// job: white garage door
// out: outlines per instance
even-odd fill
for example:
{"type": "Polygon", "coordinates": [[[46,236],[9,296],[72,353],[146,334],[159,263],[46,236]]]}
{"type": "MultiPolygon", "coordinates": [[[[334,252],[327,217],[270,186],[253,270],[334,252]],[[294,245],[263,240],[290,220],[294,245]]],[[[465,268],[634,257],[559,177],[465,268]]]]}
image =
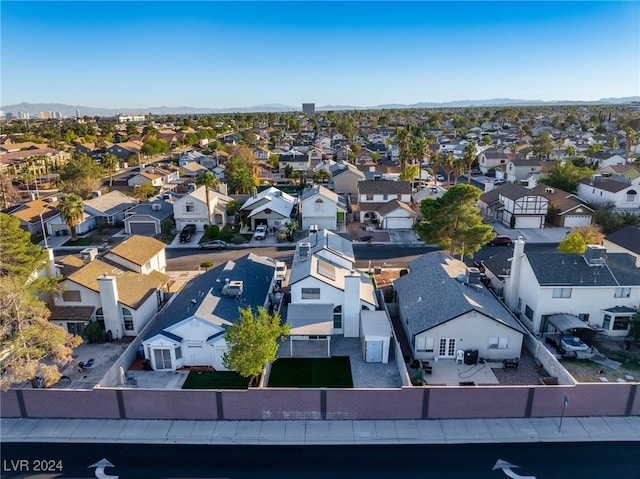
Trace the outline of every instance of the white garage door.
{"type": "Polygon", "coordinates": [[[565,227],[588,227],[591,223],[591,217],[587,216],[579,215],[570,215],[566,216],[565,215],[564,224],[565,227]]]}
{"type": "Polygon", "coordinates": [[[336,228],[335,219],[331,218],[323,217],[303,217],[303,229],[308,229],[312,225],[317,225],[319,229],[324,229],[335,230],[336,228]]]}
{"type": "Polygon", "coordinates": [[[387,217],[384,224],[386,229],[411,229],[413,224],[412,218],[387,217]]]}
{"type": "Polygon", "coordinates": [[[542,222],[540,217],[517,217],[516,220],[515,228],[541,228],[542,222]]]}
{"type": "Polygon", "coordinates": [[[143,235],[148,236],[152,236],[156,234],[155,223],[130,223],[130,228],[131,234],[143,235]]]}

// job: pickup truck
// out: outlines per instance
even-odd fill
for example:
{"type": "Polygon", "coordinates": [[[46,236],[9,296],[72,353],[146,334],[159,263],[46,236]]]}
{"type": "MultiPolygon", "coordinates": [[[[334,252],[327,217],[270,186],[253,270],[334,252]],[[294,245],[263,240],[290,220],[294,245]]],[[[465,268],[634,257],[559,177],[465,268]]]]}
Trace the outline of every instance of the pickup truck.
{"type": "Polygon", "coordinates": [[[254,234],[254,238],[257,240],[265,239],[267,234],[267,229],[266,225],[260,225],[258,226],[257,226],[254,234]]]}
{"type": "Polygon", "coordinates": [[[192,235],[196,232],[196,225],[194,224],[188,224],[186,225],[185,225],[181,232],[179,236],[179,241],[182,243],[186,242],[190,242],[191,240],[192,235]]]}

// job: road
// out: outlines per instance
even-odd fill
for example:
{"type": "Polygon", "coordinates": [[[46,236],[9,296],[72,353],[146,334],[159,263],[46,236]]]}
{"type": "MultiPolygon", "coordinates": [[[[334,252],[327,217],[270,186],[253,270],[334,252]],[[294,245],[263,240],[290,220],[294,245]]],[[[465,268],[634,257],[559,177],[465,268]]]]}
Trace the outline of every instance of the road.
{"type": "MultiPolygon", "coordinates": [[[[206,260],[213,261],[215,265],[243,256],[251,252],[259,256],[265,256],[284,261],[290,265],[293,257],[294,245],[265,247],[247,248],[206,251],[190,248],[172,248],[166,250],[167,260],[167,271],[183,271],[198,270],[200,263],[206,260]]],[[[389,268],[406,268],[408,262],[427,252],[436,250],[437,248],[428,246],[404,248],[400,248],[396,245],[375,245],[370,247],[364,246],[354,246],[354,251],[356,258],[356,267],[367,268],[370,259],[373,265],[378,265],[389,268]]]]}
{"type": "Polygon", "coordinates": [[[519,479],[600,479],[604,477],[631,479],[640,479],[640,457],[637,452],[638,444],[633,442],[584,443],[529,443],[507,444],[419,445],[345,445],[307,446],[184,445],[11,443],[2,445],[2,478],[40,479],[56,477],[65,478],[153,479],[158,478],[271,478],[304,477],[308,479],[335,479],[361,477],[370,479],[399,477],[463,479],[519,479]]]}

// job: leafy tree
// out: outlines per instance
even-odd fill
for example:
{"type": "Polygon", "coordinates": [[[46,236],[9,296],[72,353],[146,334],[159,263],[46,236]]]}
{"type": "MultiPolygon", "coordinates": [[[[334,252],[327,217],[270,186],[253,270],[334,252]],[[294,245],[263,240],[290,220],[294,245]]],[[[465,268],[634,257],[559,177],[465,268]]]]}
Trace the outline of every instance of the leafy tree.
{"type": "Polygon", "coordinates": [[[0,172],[0,209],[5,209],[16,204],[20,198],[20,195],[16,188],[13,185],[9,176],[3,168],[0,172]]]}
{"type": "Polygon", "coordinates": [[[136,124],[131,122],[128,122],[126,126],[126,132],[129,137],[138,135],[138,128],[136,124]]]}
{"type": "Polygon", "coordinates": [[[200,263],[200,267],[204,269],[206,273],[207,270],[208,271],[209,268],[213,267],[213,262],[209,260],[205,260],[200,263]]]}
{"type": "Polygon", "coordinates": [[[104,171],[94,160],[85,154],[81,153],[74,155],[72,159],[65,165],[60,174],[60,177],[63,182],[65,191],[78,195],[84,198],[88,198],[92,192],[98,189],[99,184],[99,180],[103,175],[104,171]]]}
{"type": "Polygon", "coordinates": [[[140,185],[136,185],[133,190],[133,197],[141,201],[145,201],[151,197],[156,195],[157,192],[155,187],[148,183],[141,183],[140,185]]]}
{"type": "Polygon", "coordinates": [[[39,246],[34,244],[30,240],[30,234],[22,229],[21,230],[19,220],[4,213],[0,213],[0,276],[11,276],[20,278],[24,281],[37,269],[41,266],[45,258],[43,252],[39,246]]]}
{"type": "Polygon", "coordinates": [[[561,162],[563,163],[558,163],[549,169],[546,174],[540,178],[539,182],[572,193],[576,191],[577,185],[580,180],[591,177],[592,171],[589,167],[580,167],[576,166],[571,162],[561,162]]]}
{"type": "Polygon", "coordinates": [[[206,225],[204,229],[205,231],[204,235],[207,239],[214,240],[219,238],[220,234],[220,230],[219,226],[215,225],[206,225]]]}
{"type": "Polygon", "coordinates": [[[602,244],[604,236],[595,225],[591,225],[588,227],[583,227],[577,228],[570,232],[564,240],[559,243],[558,250],[564,253],[574,253],[581,254],[585,252],[587,245],[602,244]]]}
{"type": "Polygon", "coordinates": [[[554,149],[554,144],[551,138],[549,133],[546,131],[542,131],[533,141],[532,148],[533,146],[533,153],[539,158],[544,157],[548,158],[550,154],[554,149]]]}
{"type": "Polygon", "coordinates": [[[422,219],[415,227],[417,234],[428,244],[438,244],[442,249],[447,250],[452,254],[457,253],[472,257],[474,253],[495,236],[492,227],[483,223],[479,214],[479,209],[476,205],[482,191],[474,186],[462,184],[451,187],[438,199],[429,198],[422,201],[420,207],[422,219]]]}
{"type": "Polygon", "coordinates": [[[159,154],[169,152],[169,147],[165,139],[159,139],[154,136],[149,136],[144,140],[142,149],[141,153],[147,156],[154,156],[159,154]]]}
{"type": "Polygon", "coordinates": [[[568,145],[565,150],[565,156],[569,158],[575,158],[577,155],[577,151],[576,147],[572,145],[568,145]]]}
{"type": "Polygon", "coordinates": [[[418,176],[420,172],[420,168],[416,165],[405,165],[405,169],[400,172],[399,181],[412,181],[418,176]]]}
{"type": "Polygon", "coordinates": [[[219,178],[210,171],[205,172],[200,174],[196,178],[196,186],[205,186],[205,192],[207,212],[207,220],[209,225],[211,225],[211,217],[212,215],[210,201],[210,187],[215,189],[219,188],[219,178]]]}
{"type": "Polygon", "coordinates": [[[58,208],[60,211],[61,217],[70,229],[73,240],[77,239],[77,235],[76,228],[82,219],[84,212],[84,204],[82,198],[75,194],[71,193],[63,196],[59,201],[58,208]]]}
{"type": "Polygon", "coordinates": [[[281,155],[275,154],[270,154],[267,163],[272,170],[274,169],[277,170],[279,169],[279,156],[281,155]]]}
{"type": "Polygon", "coordinates": [[[286,338],[289,333],[290,328],[288,324],[281,324],[280,315],[276,312],[270,314],[264,307],[258,307],[256,315],[250,307],[245,308],[239,308],[239,319],[226,330],[225,337],[228,349],[223,356],[223,361],[226,367],[237,372],[244,377],[253,379],[260,375],[267,364],[276,360],[276,356],[279,345],[278,341],[286,338]]]}
{"type": "Polygon", "coordinates": [[[242,205],[239,201],[234,199],[235,200],[228,201],[226,209],[227,215],[231,216],[235,215],[242,205]]]}
{"type": "Polygon", "coordinates": [[[607,205],[609,206],[602,207],[596,210],[593,215],[593,222],[598,225],[603,233],[608,234],[617,230],[626,225],[630,225],[634,226],[640,224],[640,218],[632,213],[617,213],[613,211],[613,205],[607,205]]]}
{"type": "Polygon", "coordinates": [[[252,192],[253,187],[257,185],[257,180],[252,173],[250,164],[241,156],[233,156],[225,164],[226,168],[225,173],[230,190],[238,194],[248,194],[252,192]]]}
{"type": "Polygon", "coordinates": [[[611,133],[608,137],[606,143],[607,148],[614,149],[615,149],[619,148],[619,144],[616,133],[611,133]]]}

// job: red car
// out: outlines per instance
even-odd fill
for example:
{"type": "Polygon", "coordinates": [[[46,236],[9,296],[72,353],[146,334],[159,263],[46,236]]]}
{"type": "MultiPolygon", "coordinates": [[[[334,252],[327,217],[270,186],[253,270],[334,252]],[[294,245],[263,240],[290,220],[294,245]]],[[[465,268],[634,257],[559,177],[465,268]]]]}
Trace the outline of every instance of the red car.
{"type": "Polygon", "coordinates": [[[509,236],[505,235],[497,235],[497,236],[487,243],[487,245],[492,246],[510,246],[513,244],[513,240],[509,236]]]}

